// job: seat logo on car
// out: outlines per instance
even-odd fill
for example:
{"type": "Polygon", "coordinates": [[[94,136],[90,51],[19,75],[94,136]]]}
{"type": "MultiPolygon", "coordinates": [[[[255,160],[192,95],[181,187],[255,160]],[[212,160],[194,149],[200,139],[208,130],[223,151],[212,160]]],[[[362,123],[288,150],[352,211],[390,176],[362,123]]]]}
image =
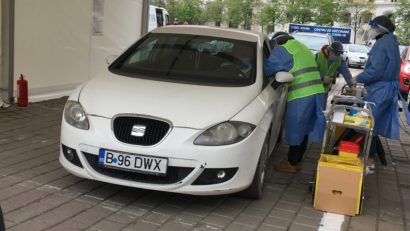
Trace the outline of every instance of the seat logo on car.
{"type": "Polygon", "coordinates": [[[143,137],[145,135],[146,127],[147,126],[141,125],[133,125],[131,132],[131,136],[139,137],[143,137]]]}

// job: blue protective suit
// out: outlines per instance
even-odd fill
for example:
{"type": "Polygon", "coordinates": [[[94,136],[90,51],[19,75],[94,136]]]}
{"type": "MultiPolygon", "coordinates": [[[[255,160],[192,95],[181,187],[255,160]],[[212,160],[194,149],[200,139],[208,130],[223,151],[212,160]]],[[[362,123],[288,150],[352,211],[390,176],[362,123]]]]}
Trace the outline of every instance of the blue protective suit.
{"type": "Polygon", "coordinates": [[[397,39],[393,34],[389,33],[384,35],[376,41],[369,54],[369,57],[367,63],[363,72],[357,76],[357,83],[364,83],[367,93],[363,100],[375,103],[375,106],[372,106],[373,114],[375,121],[373,135],[381,135],[387,138],[395,139],[399,139],[400,135],[399,117],[397,104],[399,91],[399,75],[401,62],[397,39]]]}
{"type": "MultiPolygon", "coordinates": [[[[325,124],[325,118],[323,112],[323,107],[325,99],[325,94],[317,94],[314,95],[294,100],[287,102],[285,116],[285,140],[288,145],[300,145],[303,141],[305,135],[309,133],[309,141],[314,142],[322,142],[325,124]]],[[[285,71],[289,72],[293,67],[294,64],[292,55],[288,53],[284,47],[278,46],[273,49],[268,59],[264,59],[264,73],[265,77],[273,76],[280,71],[285,71]]]]}

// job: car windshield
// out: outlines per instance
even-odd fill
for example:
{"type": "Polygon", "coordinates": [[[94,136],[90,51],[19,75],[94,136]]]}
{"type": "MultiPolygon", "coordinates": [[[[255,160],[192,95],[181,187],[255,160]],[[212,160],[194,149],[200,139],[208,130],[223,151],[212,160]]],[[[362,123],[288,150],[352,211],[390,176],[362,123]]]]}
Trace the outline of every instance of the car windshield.
{"type": "Polygon", "coordinates": [[[314,36],[297,34],[292,34],[293,37],[307,46],[310,50],[319,51],[322,47],[322,46],[330,44],[329,43],[329,41],[327,37],[314,36]]]}
{"type": "Polygon", "coordinates": [[[352,52],[364,53],[368,53],[369,51],[367,47],[366,46],[354,45],[350,45],[349,47],[349,51],[352,52]]]}
{"type": "Polygon", "coordinates": [[[405,48],[405,46],[399,45],[399,49],[400,55],[402,53],[405,48]]]}
{"type": "Polygon", "coordinates": [[[111,72],[122,75],[140,78],[152,78],[158,80],[184,82],[196,84],[225,85],[230,86],[244,86],[249,85],[255,82],[256,70],[256,42],[251,42],[221,38],[194,35],[151,33],[135,44],[117,59],[109,68],[111,72]]]}

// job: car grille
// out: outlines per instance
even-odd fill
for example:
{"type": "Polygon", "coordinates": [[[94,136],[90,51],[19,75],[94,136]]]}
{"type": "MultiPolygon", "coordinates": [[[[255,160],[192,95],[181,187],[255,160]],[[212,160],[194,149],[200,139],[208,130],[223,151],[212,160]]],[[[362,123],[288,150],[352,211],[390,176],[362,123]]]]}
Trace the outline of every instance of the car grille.
{"type": "Polygon", "coordinates": [[[130,144],[145,146],[149,146],[154,145],[161,141],[165,136],[168,132],[170,128],[170,124],[166,122],[158,120],[146,118],[139,117],[125,116],[116,117],[113,122],[113,131],[116,138],[120,141],[125,143],[130,144]],[[136,126],[143,130],[138,130],[139,134],[138,136],[132,134],[134,130],[132,128],[136,126]]]}
{"type": "Polygon", "coordinates": [[[85,156],[88,163],[95,171],[103,175],[119,179],[131,181],[136,182],[156,184],[170,184],[178,182],[182,180],[191,173],[194,168],[178,167],[168,166],[167,170],[167,174],[164,176],[145,174],[141,173],[115,169],[107,168],[98,164],[98,157],[99,156],[83,152],[84,156],[85,156]]]}

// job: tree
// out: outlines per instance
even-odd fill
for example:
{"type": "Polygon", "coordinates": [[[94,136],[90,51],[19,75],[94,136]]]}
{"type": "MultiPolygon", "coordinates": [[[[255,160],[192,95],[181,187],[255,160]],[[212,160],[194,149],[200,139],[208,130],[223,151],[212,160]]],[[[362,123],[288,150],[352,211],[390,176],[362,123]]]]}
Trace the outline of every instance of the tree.
{"type": "Polygon", "coordinates": [[[243,4],[242,2],[242,7],[243,25],[244,29],[249,30],[251,29],[251,25],[253,24],[253,11],[255,4],[256,6],[256,1],[252,0],[244,0],[243,4]]]}
{"type": "Polygon", "coordinates": [[[164,8],[166,8],[169,14],[170,14],[171,20],[172,21],[174,21],[175,18],[177,18],[176,13],[176,7],[177,3],[176,1],[178,0],[167,0],[165,5],[164,8]]]}
{"type": "Polygon", "coordinates": [[[356,43],[357,32],[358,32],[361,27],[362,23],[368,23],[369,19],[364,17],[365,16],[369,17],[370,12],[375,8],[374,3],[367,2],[355,0],[350,2],[349,2],[347,6],[347,10],[350,14],[349,26],[353,29],[354,33],[354,43],[356,43]]]}
{"type": "Polygon", "coordinates": [[[204,21],[208,22],[212,21],[213,23],[214,21],[216,26],[220,26],[223,19],[223,15],[224,3],[222,0],[215,0],[217,1],[208,2],[205,7],[205,11],[204,15],[205,19],[204,21]]]}
{"type": "Polygon", "coordinates": [[[266,31],[269,33],[275,31],[275,24],[278,22],[282,20],[282,16],[281,12],[282,10],[282,6],[278,0],[272,0],[272,2],[263,6],[259,15],[259,25],[261,25],[262,29],[262,31],[266,31]],[[265,26],[266,26],[266,30],[265,30],[265,26]]]}
{"type": "Polygon", "coordinates": [[[314,12],[313,10],[314,2],[313,0],[290,0],[286,5],[286,9],[285,9],[287,21],[289,22],[303,24],[307,22],[311,22],[314,12]]]}
{"type": "Polygon", "coordinates": [[[158,6],[160,7],[164,7],[166,6],[165,1],[166,0],[150,0],[150,5],[158,6]]]}
{"type": "Polygon", "coordinates": [[[225,17],[228,24],[228,27],[235,28],[236,28],[241,24],[243,20],[242,15],[243,3],[242,1],[234,0],[225,0],[225,17]]]}
{"type": "Polygon", "coordinates": [[[399,0],[397,3],[396,8],[397,10],[395,14],[395,17],[397,24],[396,32],[398,37],[399,43],[405,45],[410,45],[410,19],[409,21],[410,15],[410,2],[407,0],[399,0]]]}
{"type": "Polygon", "coordinates": [[[183,22],[187,22],[190,24],[199,24],[201,23],[202,7],[202,1],[200,0],[179,0],[175,8],[175,13],[179,20],[179,21],[183,22]]]}
{"type": "Polygon", "coordinates": [[[318,0],[316,1],[315,2],[315,6],[316,15],[314,18],[314,22],[319,25],[328,26],[333,26],[334,22],[339,20],[338,14],[339,15],[346,10],[346,6],[343,2],[339,1],[329,0],[318,0]]]}

